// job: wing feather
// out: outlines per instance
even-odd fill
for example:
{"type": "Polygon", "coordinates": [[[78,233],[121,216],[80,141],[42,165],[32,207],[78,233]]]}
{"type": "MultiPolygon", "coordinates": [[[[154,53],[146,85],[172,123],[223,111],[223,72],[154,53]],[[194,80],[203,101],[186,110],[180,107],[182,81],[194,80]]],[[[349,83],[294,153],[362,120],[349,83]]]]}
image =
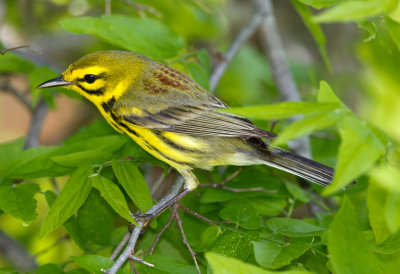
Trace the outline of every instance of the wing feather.
{"type": "Polygon", "coordinates": [[[249,138],[254,137],[272,139],[276,137],[275,134],[256,127],[251,121],[245,118],[231,114],[218,112],[211,110],[207,107],[197,106],[182,106],[178,108],[171,108],[153,114],[147,112],[145,116],[126,115],[122,117],[125,121],[135,125],[162,131],[181,133],[190,135],[203,136],[234,137],[249,138]]]}

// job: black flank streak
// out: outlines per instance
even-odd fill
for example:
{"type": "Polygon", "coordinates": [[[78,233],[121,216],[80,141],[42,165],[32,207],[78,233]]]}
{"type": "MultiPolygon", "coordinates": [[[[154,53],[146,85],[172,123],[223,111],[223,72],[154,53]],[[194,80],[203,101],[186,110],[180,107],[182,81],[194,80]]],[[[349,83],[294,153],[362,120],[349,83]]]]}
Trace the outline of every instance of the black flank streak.
{"type": "Polygon", "coordinates": [[[119,123],[119,125],[126,129],[128,132],[136,136],[137,137],[139,137],[139,134],[135,131],[125,124],[123,123],[119,123]]]}
{"type": "Polygon", "coordinates": [[[106,102],[103,102],[101,105],[103,108],[105,112],[109,112],[113,107],[115,103],[115,101],[116,101],[114,97],[111,98],[111,99],[106,102]]]}

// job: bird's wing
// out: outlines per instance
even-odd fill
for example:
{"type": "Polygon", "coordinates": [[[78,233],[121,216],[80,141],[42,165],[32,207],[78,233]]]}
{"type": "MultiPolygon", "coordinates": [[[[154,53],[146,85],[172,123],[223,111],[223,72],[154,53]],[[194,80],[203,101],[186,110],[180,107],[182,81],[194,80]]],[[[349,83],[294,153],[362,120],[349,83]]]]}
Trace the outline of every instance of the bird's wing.
{"type": "Polygon", "coordinates": [[[201,106],[182,106],[180,107],[169,108],[153,114],[148,112],[146,115],[125,115],[121,116],[122,120],[127,123],[156,130],[171,132],[181,133],[190,135],[203,136],[234,137],[249,138],[254,137],[272,139],[277,136],[273,133],[269,132],[256,127],[251,121],[245,118],[231,114],[218,112],[211,110],[207,107],[201,106]]]}
{"type": "Polygon", "coordinates": [[[215,109],[228,107],[227,105],[207,91],[185,75],[173,69],[158,63],[153,63],[154,67],[149,71],[147,76],[143,78],[142,82],[137,83],[133,86],[123,95],[117,101],[113,106],[111,111],[114,116],[125,123],[156,130],[180,133],[191,135],[204,136],[237,137],[248,138],[255,137],[272,139],[276,136],[273,133],[257,128],[252,122],[245,118],[226,113],[215,112],[215,109]]]}

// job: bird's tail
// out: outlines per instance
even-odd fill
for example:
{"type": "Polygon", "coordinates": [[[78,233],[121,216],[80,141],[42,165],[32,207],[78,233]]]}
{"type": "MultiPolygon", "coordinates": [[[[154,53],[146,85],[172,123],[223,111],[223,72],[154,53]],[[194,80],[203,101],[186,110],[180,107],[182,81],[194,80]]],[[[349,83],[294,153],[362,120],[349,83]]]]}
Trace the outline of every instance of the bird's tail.
{"type": "Polygon", "coordinates": [[[270,153],[264,154],[263,161],[264,164],[280,169],[295,175],[313,182],[323,186],[327,186],[332,182],[334,171],[335,170],[331,168],[319,163],[303,157],[287,151],[276,147],[268,146],[270,153]]]}

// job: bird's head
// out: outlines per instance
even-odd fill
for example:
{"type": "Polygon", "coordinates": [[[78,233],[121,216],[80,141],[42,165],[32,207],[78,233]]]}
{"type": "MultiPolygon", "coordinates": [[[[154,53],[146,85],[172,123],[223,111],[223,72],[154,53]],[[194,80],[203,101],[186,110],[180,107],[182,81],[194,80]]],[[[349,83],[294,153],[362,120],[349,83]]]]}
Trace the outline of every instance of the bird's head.
{"type": "Polygon", "coordinates": [[[72,89],[85,97],[95,103],[104,101],[105,98],[118,95],[118,93],[123,94],[143,71],[144,57],[136,53],[125,51],[100,51],[85,56],[73,63],[59,76],[41,84],[36,88],[46,88],[63,86],[67,88],[72,89]]]}

